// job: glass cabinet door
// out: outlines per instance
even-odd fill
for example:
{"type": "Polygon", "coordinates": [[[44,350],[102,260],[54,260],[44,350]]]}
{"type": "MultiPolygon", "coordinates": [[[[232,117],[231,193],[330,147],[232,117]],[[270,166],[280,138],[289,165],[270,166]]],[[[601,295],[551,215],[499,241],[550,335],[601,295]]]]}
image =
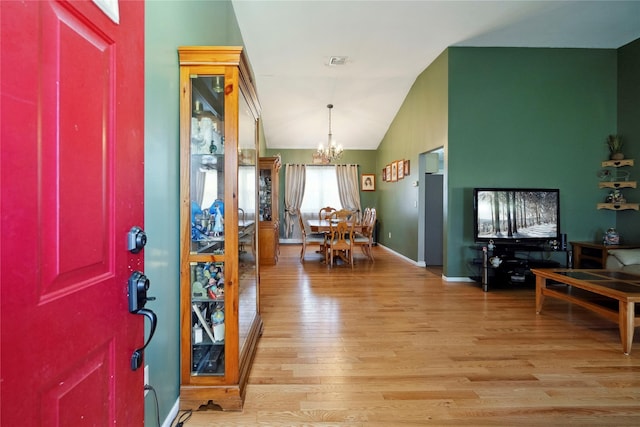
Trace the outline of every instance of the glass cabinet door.
{"type": "Polygon", "coordinates": [[[260,169],[259,174],[259,184],[260,220],[263,221],[272,221],[272,216],[273,212],[272,205],[272,186],[271,167],[266,169],[260,169]]]}
{"type": "Polygon", "coordinates": [[[239,234],[239,309],[238,313],[239,329],[239,347],[242,354],[247,338],[257,312],[257,220],[257,179],[256,175],[257,163],[256,138],[257,124],[244,96],[240,96],[239,108],[238,177],[239,234]]]}
{"type": "Polygon", "coordinates": [[[225,252],[225,203],[225,175],[224,124],[225,120],[224,75],[199,76],[191,76],[192,108],[190,134],[190,171],[191,257],[196,258],[198,254],[212,254],[211,261],[190,261],[192,345],[192,375],[224,375],[225,325],[225,265],[223,256],[225,252]],[[217,255],[221,261],[215,261],[217,255]]]}
{"type": "Polygon", "coordinates": [[[192,228],[191,233],[191,253],[205,253],[224,254],[224,202],[225,182],[224,139],[224,94],[221,90],[224,83],[224,76],[193,76],[192,80],[192,99],[193,107],[191,120],[190,145],[190,179],[191,213],[192,228]],[[216,91],[219,85],[220,92],[216,91]]]}

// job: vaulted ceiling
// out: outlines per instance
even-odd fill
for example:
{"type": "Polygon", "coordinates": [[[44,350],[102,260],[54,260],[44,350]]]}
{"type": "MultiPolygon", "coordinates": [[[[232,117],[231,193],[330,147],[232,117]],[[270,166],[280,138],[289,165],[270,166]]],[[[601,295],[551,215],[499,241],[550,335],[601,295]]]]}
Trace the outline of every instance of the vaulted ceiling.
{"type": "Polygon", "coordinates": [[[332,103],[332,129],[334,138],[347,149],[376,149],[415,80],[446,48],[451,46],[506,47],[593,48],[611,49],[618,48],[640,37],[640,1],[333,1],[329,0],[313,1],[231,0],[254,73],[263,112],[262,118],[268,148],[278,149],[303,148],[312,149],[327,141],[329,125],[327,104],[332,103]],[[330,65],[334,57],[347,57],[343,65],[330,65]]]}

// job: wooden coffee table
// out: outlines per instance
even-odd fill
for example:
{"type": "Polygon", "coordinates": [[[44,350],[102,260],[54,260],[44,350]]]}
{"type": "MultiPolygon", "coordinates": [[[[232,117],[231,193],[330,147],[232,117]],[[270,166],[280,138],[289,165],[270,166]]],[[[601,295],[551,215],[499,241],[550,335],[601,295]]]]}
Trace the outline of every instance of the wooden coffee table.
{"type": "Polygon", "coordinates": [[[595,269],[531,269],[532,273],[536,275],[536,313],[540,314],[545,296],[548,296],[568,301],[588,309],[618,324],[624,354],[628,355],[631,350],[635,327],[640,325],[640,318],[636,318],[635,311],[635,303],[640,302],[640,275],[613,270],[595,269]],[[606,302],[614,302],[618,302],[618,307],[608,307],[606,302]]]}

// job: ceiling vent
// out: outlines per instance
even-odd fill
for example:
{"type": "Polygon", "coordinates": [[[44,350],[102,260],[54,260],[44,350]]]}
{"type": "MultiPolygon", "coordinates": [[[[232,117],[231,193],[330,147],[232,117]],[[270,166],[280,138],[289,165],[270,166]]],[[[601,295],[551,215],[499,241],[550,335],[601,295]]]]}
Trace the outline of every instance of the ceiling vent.
{"type": "Polygon", "coordinates": [[[328,65],[331,66],[340,66],[345,65],[347,61],[347,57],[345,56],[333,56],[329,58],[329,61],[328,65]]]}

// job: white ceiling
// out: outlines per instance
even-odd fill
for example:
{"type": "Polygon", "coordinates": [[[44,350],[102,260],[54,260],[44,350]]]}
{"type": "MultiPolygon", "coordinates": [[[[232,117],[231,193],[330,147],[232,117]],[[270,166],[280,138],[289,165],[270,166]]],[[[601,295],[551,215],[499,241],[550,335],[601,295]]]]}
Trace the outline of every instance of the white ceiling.
{"type": "Polygon", "coordinates": [[[332,129],[334,138],[347,149],[376,149],[418,75],[449,46],[588,48],[618,48],[640,37],[640,1],[364,1],[316,1],[232,0],[233,5],[253,70],[263,112],[262,117],[268,149],[314,148],[328,140],[328,103],[333,104],[332,129]],[[331,56],[348,56],[345,66],[328,66],[331,56]]]}

